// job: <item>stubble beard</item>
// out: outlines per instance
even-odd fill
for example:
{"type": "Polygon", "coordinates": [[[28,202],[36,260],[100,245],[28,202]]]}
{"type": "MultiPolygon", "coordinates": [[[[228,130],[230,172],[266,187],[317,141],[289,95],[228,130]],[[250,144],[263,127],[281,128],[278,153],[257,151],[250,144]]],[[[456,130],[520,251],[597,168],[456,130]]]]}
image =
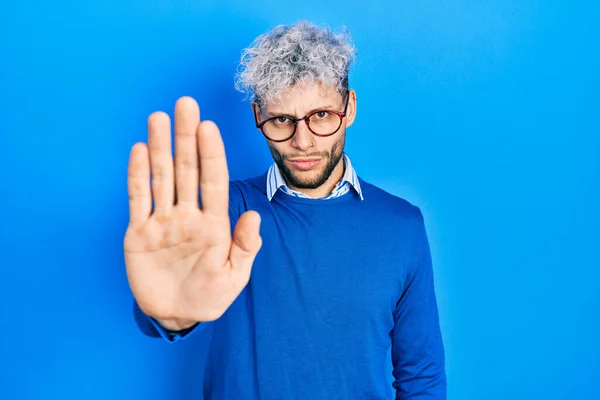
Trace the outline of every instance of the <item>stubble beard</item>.
{"type": "Polygon", "coordinates": [[[343,154],[345,140],[344,135],[340,135],[341,137],[338,141],[334,143],[330,152],[322,153],[312,153],[305,156],[310,157],[319,157],[326,158],[327,162],[324,168],[318,172],[316,176],[302,177],[294,174],[287,166],[284,161],[289,157],[285,157],[274,148],[269,145],[269,148],[275,162],[284,178],[290,186],[300,189],[317,189],[329,179],[333,171],[340,161],[343,154]]]}

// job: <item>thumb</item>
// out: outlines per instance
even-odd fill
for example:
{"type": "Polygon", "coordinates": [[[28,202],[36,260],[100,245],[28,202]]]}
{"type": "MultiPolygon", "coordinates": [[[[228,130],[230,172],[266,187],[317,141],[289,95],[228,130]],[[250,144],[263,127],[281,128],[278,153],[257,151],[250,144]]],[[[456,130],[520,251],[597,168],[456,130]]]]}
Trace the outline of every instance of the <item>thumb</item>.
{"type": "Polygon", "coordinates": [[[262,239],[260,235],[260,227],[261,219],[259,214],[255,211],[246,211],[239,219],[234,229],[232,244],[230,252],[230,260],[232,269],[245,270],[249,272],[256,256],[262,245],[262,239]]]}

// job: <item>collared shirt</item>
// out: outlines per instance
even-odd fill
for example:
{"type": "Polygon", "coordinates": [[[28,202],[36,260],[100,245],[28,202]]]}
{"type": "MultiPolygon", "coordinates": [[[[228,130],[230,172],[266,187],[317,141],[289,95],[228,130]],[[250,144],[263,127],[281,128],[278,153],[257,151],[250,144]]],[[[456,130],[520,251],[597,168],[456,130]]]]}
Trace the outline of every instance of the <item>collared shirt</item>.
{"type": "MultiPolygon", "coordinates": [[[[328,196],[321,198],[323,200],[339,197],[345,194],[352,188],[357,192],[362,200],[364,200],[360,184],[356,172],[352,166],[349,158],[344,152],[343,159],[345,170],[342,179],[338,182],[333,190],[328,196]]],[[[292,196],[307,198],[311,197],[298,191],[292,189],[288,187],[275,161],[270,167],[267,174],[267,197],[270,202],[277,190],[281,190],[285,193],[292,196]]]]}

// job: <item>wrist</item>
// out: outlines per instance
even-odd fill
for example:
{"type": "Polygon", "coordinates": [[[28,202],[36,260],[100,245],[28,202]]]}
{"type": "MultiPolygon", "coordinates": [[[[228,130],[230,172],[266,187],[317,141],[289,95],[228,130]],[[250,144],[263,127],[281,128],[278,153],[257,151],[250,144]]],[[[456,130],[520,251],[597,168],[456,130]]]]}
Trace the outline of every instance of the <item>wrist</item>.
{"type": "Polygon", "coordinates": [[[197,323],[196,321],[180,319],[155,319],[157,323],[159,323],[162,327],[168,331],[173,332],[177,332],[182,331],[188,329],[192,327],[197,323]]]}

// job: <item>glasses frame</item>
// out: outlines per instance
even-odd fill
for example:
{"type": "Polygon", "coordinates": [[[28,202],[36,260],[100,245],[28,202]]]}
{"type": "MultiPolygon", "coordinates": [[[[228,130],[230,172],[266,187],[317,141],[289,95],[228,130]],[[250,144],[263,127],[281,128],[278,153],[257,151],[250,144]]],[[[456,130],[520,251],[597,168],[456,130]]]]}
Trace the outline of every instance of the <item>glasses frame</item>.
{"type": "Polygon", "coordinates": [[[286,115],[281,115],[272,117],[260,122],[257,119],[256,113],[254,113],[256,126],[265,137],[268,140],[274,142],[284,142],[291,139],[294,135],[297,129],[297,123],[303,120],[305,121],[307,127],[312,134],[319,137],[326,137],[331,136],[338,132],[343,122],[343,118],[347,116],[347,111],[350,95],[350,91],[346,90],[346,100],[344,110],[343,112],[323,109],[313,111],[301,118],[296,118],[286,115]],[[310,126],[310,118],[314,115],[321,112],[325,112],[332,113],[338,116],[340,120],[338,127],[331,133],[327,134],[320,134],[313,131],[310,126]],[[284,139],[277,140],[269,138],[264,132],[263,127],[266,123],[281,117],[287,118],[293,122],[294,128],[290,136],[284,139]]]}

